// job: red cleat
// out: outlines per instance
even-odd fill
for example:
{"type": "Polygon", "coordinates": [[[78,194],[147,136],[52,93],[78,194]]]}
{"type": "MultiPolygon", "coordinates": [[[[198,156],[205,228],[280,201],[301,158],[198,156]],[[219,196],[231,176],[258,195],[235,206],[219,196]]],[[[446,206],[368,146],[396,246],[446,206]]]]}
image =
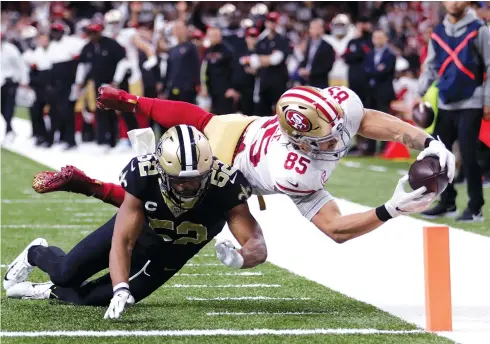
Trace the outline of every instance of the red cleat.
{"type": "Polygon", "coordinates": [[[48,171],[44,171],[39,173],[34,177],[32,185],[33,189],[38,193],[46,193],[58,191],[64,191],[77,193],[86,195],[87,196],[92,196],[95,192],[94,188],[96,185],[100,186],[100,182],[98,182],[93,179],[88,177],[84,172],[73,166],[67,166],[62,168],[60,172],[48,171]]]}

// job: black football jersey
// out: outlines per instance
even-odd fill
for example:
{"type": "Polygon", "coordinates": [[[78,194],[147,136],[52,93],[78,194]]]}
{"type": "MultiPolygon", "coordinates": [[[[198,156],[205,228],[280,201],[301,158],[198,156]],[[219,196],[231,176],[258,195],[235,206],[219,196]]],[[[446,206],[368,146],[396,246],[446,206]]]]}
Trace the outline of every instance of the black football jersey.
{"type": "Polygon", "coordinates": [[[180,267],[218,234],[222,229],[226,221],[227,212],[238,205],[245,203],[251,194],[252,188],[241,172],[235,168],[215,159],[213,165],[209,188],[199,203],[191,209],[186,211],[178,207],[161,192],[160,185],[160,176],[156,168],[156,158],[151,154],[133,158],[120,174],[120,184],[126,191],[142,201],[143,208],[148,226],[147,230],[153,231],[161,237],[164,248],[161,253],[173,261],[173,266],[180,267]]]}

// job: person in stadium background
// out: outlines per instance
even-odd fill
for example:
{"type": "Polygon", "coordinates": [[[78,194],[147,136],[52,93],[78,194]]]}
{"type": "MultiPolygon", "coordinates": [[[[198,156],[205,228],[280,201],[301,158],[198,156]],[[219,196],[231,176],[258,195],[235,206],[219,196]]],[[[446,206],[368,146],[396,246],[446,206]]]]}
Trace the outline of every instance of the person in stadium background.
{"type": "Polygon", "coordinates": [[[348,69],[343,57],[344,53],[345,53],[349,42],[355,36],[355,29],[352,25],[348,16],[342,13],[333,18],[330,24],[330,29],[331,33],[326,35],[323,37],[333,48],[336,54],[335,62],[329,74],[329,85],[336,86],[347,86],[348,78],[348,69]]]}
{"type": "Polygon", "coordinates": [[[223,39],[221,29],[217,27],[209,27],[205,35],[209,41],[210,46],[205,50],[203,58],[203,64],[205,64],[205,69],[202,73],[205,79],[207,92],[211,99],[211,112],[218,115],[232,113],[237,106],[240,95],[237,91],[239,87],[238,61],[235,50],[227,43],[223,39]]]}
{"type": "Polygon", "coordinates": [[[8,140],[12,140],[15,135],[12,128],[11,123],[15,107],[15,95],[18,86],[23,87],[28,87],[29,81],[29,71],[22,58],[22,56],[18,48],[14,45],[6,40],[5,33],[1,31],[1,49],[2,53],[1,64],[1,111],[6,123],[6,132],[5,136],[8,140]]]}
{"type": "Polygon", "coordinates": [[[257,109],[257,114],[261,116],[270,116],[274,111],[275,106],[281,94],[286,90],[289,76],[286,64],[286,61],[291,52],[290,46],[287,38],[282,35],[278,32],[278,22],[280,14],[276,12],[269,12],[266,17],[266,28],[259,37],[256,48],[255,54],[251,55],[250,66],[255,69],[258,69],[259,87],[259,101],[257,109]]]}
{"type": "Polygon", "coordinates": [[[169,50],[167,64],[167,68],[163,83],[165,98],[171,100],[178,100],[192,103],[196,102],[197,91],[200,84],[200,61],[197,49],[188,39],[188,33],[187,28],[184,22],[179,20],[174,23],[172,28],[174,36],[178,39],[178,44],[169,50]]]}
{"type": "MultiPolygon", "coordinates": [[[[395,94],[393,86],[395,71],[396,57],[388,45],[387,34],[382,30],[379,29],[374,31],[372,36],[373,48],[367,55],[364,61],[364,66],[365,74],[368,80],[368,85],[369,95],[367,103],[369,107],[385,113],[390,113],[390,102],[395,99],[395,94]]],[[[360,148],[364,155],[374,155],[377,150],[377,144],[376,140],[366,140],[360,144],[360,148]]]]}
{"type": "Polygon", "coordinates": [[[300,65],[299,73],[306,85],[320,88],[324,88],[328,87],[329,72],[331,71],[335,60],[335,52],[330,44],[323,40],[324,30],[325,25],[323,20],[318,18],[311,21],[309,29],[309,37],[305,56],[300,65]]]}
{"type": "Polygon", "coordinates": [[[241,57],[240,55],[238,60],[241,67],[239,71],[240,75],[239,89],[240,97],[240,111],[246,115],[253,115],[254,113],[256,103],[254,98],[256,91],[257,78],[256,77],[258,71],[250,66],[250,56],[254,54],[259,34],[258,28],[250,27],[245,31],[245,39],[247,48],[241,57]]]}
{"type": "MultiPolygon", "coordinates": [[[[490,33],[488,28],[469,6],[469,2],[459,1],[449,1],[443,3],[447,13],[442,22],[435,26],[429,44],[428,55],[425,61],[424,70],[419,80],[419,91],[422,96],[436,80],[438,89],[438,114],[434,132],[451,150],[455,140],[459,140],[463,170],[467,181],[468,203],[466,208],[456,219],[464,222],[483,221],[482,209],[484,202],[480,169],[477,158],[480,131],[482,120],[490,121],[490,84],[487,79],[490,72],[490,33]],[[455,51],[459,52],[458,58],[452,57],[455,51]]],[[[457,191],[451,183],[442,194],[440,203],[422,214],[429,218],[457,215],[456,201],[457,191]]]]}
{"type": "Polygon", "coordinates": [[[10,265],[5,275],[3,284],[9,298],[36,299],[55,299],[77,305],[109,306],[103,318],[119,318],[125,307],[145,298],[166,282],[221,231],[225,222],[242,247],[237,251],[229,240],[222,240],[215,244],[218,257],[224,265],[236,269],[256,267],[267,259],[267,250],[260,226],[250,212],[247,203],[252,189],[241,172],[215,158],[206,137],[192,126],[179,125],[169,129],[160,139],[155,150],[131,159],[120,175],[120,182],[124,195],[118,211],[108,222],[82,240],[67,254],[59,247],[47,245],[46,239],[35,239],[10,265]],[[50,276],[49,283],[38,283],[24,282],[36,265],[50,276]],[[94,280],[87,281],[90,277],[108,267],[110,272],[94,280]]]}
{"type": "MultiPolygon", "coordinates": [[[[92,23],[86,27],[86,31],[90,41],[84,46],[80,55],[79,63],[77,68],[76,85],[78,92],[85,87],[88,75],[94,80],[95,87],[97,88],[104,84],[113,84],[116,70],[120,69],[126,55],[124,49],[116,40],[102,35],[104,28],[103,19],[94,19],[92,23]]],[[[110,147],[115,147],[117,143],[118,125],[116,115],[114,111],[105,111],[101,109],[97,109],[97,142],[104,150],[110,147]]]]}
{"type": "MultiPolygon", "coordinates": [[[[214,152],[224,161],[240,169],[253,187],[255,193],[263,195],[281,193],[289,196],[302,214],[328,236],[337,242],[341,243],[372,231],[384,222],[396,216],[425,210],[436,197],[433,193],[423,195],[426,191],[425,186],[410,193],[404,190],[409,177],[401,178],[391,199],[383,205],[367,212],[342,216],[334,198],[324,189],[328,179],[340,160],[347,152],[351,138],[358,134],[374,139],[401,142],[414,149],[421,150],[418,160],[430,154],[438,156],[442,168],[447,167],[449,181],[454,178],[455,158],[440,141],[435,140],[423,131],[392,116],[375,110],[365,109],[356,94],[344,87],[332,87],[322,90],[310,87],[295,87],[285,92],[278,101],[277,115],[264,118],[248,117],[236,114],[224,116],[215,116],[192,104],[137,97],[110,87],[99,89],[98,107],[122,110],[132,110],[146,115],[168,128],[181,122],[195,126],[209,138],[214,152]]],[[[96,197],[110,203],[116,202],[121,193],[115,185],[92,180],[76,169],[65,169],[64,173],[44,172],[39,174],[34,188],[37,192],[72,191],[96,197]]]]}

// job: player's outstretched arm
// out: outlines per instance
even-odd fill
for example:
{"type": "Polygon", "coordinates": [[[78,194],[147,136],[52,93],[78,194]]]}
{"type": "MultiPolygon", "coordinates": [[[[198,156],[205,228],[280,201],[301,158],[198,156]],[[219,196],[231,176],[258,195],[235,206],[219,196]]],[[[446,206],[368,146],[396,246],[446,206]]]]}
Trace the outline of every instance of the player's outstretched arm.
{"type": "Polygon", "coordinates": [[[230,230],[242,247],[240,250],[236,250],[231,242],[227,240],[218,242],[216,248],[219,258],[225,265],[236,268],[251,268],[256,266],[265,262],[267,258],[267,250],[262,231],[259,224],[250,212],[247,203],[236,206],[229,211],[227,215],[227,222],[230,230]]]}
{"type": "Polygon", "coordinates": [[[400,142],[404,144],[410,148],[422,151],[417,158],[418,161],[429,155],[434,155],[439,157],[441,168],[443,169],[447,166],[449,180],[452,182],[455,170],[455,157],[445,146],[442,142],[436,140],[421,129],[414,126],[386,113],[370,109],[365,109],[358,133],[362,136],[376,140],[400,142]]]}
{"type": "Polygon", "coordinates": [[[124,309],[126,304],[133,304],[135,300],[131,295],[129,287],[129,274],[132,251],[137,239],[141,233],[144,220],[144,214],[142,210],[142,202],[131,194],[126,192],[124,200],[117,214],[114,231],[113,235],[109,260],[109,267],[113,288],[114,295],[106,312],[104,318],[119,318],[124,309]]]}
{"type": "Polygon", "coordinates": [[[312,222],[324,233],[338,243],[342,243],[368,233],[379,227],[385,222],[399,215],[420,212],[428,208],[435,198],[435,193],[425,194],[427,188],[423,187],[411,192],[406,192],[405,187],[408,181],[408,175],[400,179],[393,195],[391,199],[383,205],[377,208],[362,213],[358,213],[347,215],[342,215],[336,202],[333,200],[325,204],[316,215],[312,218],[312,222]]]}
{"type": "Polygon", "coordinates": [[[97,107],[104,109],[109,109],[118,110],[124,112],[137,112],[149,117],[157,122],[167,129],[180,124],[185,124],[193,126],[202,132],[213,116],[212,114],[197,106],[189,103],[184,102],[134,96],[123,90],[108,86],[103,86],[98,89],[97,107]]]}

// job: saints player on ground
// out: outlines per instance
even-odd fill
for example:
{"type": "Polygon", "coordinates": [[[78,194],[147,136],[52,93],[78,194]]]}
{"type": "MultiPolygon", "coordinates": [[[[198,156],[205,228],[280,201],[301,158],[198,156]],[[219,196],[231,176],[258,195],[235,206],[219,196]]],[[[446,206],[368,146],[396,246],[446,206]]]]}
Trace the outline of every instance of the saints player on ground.
{"type": "MultiPolygon", "coordinates": [[[[422,150],[417,159],[430,155],[438,156],[442,168],[447,167],[449,181],[453,180],[455,167],[455,156],[440,142],[427,135],[424,131],[385,113],[365,108],[357,95],[346,87],[329,87],[323,90],[311,87],[301,86],[286,91],[278,101],[275,116],[265,117],[249,117],[236,114],[215,116],[196,106],[187,103],[133,96],[126,92],[109,87],[99,88],[98,107],[141,113],[148,116],[165,127],[183,123],[194,125],[208,137],[213,150],[220,159],[240,169],[253,187],[253,192],[262,195],[281,193],[288,195],[297,206],[302,215],[313,223],[325,234],[339,243],[361,236],[377,228],[386,221],[401,214],[408,214],[425,210],[435,198],[434,193],[423,195],[426,191],[425,187],[407,193],[408,176],[401,178],[391,199],[380,207],[363,213],[342,215],[333,197],[324,189],[328,179],[342,157],[346,155],[351,139],[357,134],[377,140],[401,142],[414,149],[422,150]]],[[[119,192],[109,184],[100,185],[78,171],[80,170],[66,170],[66,178],[61,180],[58,176],[40,175],[46,180],[35,187],[39,193],[61,190],[78,192],[100,198],[107,202],[117,202],[119,192]]]]}
{"type": "Polygon", "coordinates": [[[168,130],[159,141],[155,153],[133,158],[120,174],[120,183],[125,192],[124,199],[116,215],[104,225],[84,239],[66,255],[59,247],[48,246],[45,239],[36,239],[17,257],[6,272],[4,283],[9,298],[44,299],[53,298],[79,305],[109,305],[104,318],[118,318],[127,304],[132,304],[145,298],[169,279],[192,257],[218,234],[226,222],[242,248],[237,251],[229,241],[217,242],[216,249],[219,257],[225,265],[235,268],[251,268],[266,261],[267,252],[261,229],[248,209],[247,200],[251,194],[251,187],[240,171],[214,158],[208,141],[205,136],[192,126],[180,125],[168,130]],[[24,282],[35,266],[46,272],[52,282],[40,284],[24,282]],[[108,267],[111,273],[86,283],[91,276],[108,267]]]}

